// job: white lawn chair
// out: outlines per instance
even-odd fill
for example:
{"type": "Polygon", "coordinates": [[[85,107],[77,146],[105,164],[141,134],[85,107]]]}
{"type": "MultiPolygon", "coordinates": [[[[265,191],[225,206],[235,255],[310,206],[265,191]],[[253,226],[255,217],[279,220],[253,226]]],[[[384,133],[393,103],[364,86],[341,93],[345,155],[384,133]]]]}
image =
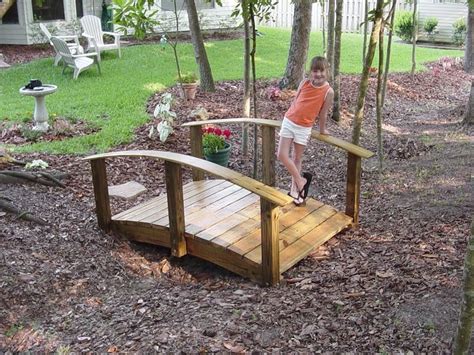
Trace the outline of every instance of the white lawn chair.
{"type": "Polygon", "coordinates": [[[66,67],[70,67],[74,69],[73,79],[76,79],[82,71],[92,66],[95,62],[98,67],[99,74],[101,74],[100,63],[100,55],[98,51],[89,53],[81,54],[72,54],[70,49],[64,40],[63,40],[52,35],[51,39],[56,51],[59,53],[64,64],[63,73],[64,74],[66,67]]]}
{"type": "MultiPolygon", "coordinates": [[[[74,35],[62,35],[60,36],[54,36],[61,39],[67,44],[68,48],[69,47],[72,54],[83,54],[83,49],[78,40],[78,36],[74,35]]],[[[44,23],[40,23],[39,26],[42,31],[47,38],[50,44],[54,49],[54,46],[51,40],[52,35],[44,23]]],[[[61,56],[56,50],[56,55],[55,57],[54,64],[56,67],[61,59],[61,56]]]]}
{"type": "Polygon", "coordinates": [[[97,45],[99,53],[103,51],[110,50],[118,50],[118,56],[121,57],[120,40],[120,34],[113,32],[106,32],[102,31],[101,21],[98,17],[91,15],[87,15],[82,17],[80,21],[83,29],[83,36],[87,38],[88,42],[88,47],[86,51],[95,50],[91,40],[94,39],[97,45]],[[109,35],[114,37],[114,43],[106,44],[104,42],[104,35],[109,35]]]}

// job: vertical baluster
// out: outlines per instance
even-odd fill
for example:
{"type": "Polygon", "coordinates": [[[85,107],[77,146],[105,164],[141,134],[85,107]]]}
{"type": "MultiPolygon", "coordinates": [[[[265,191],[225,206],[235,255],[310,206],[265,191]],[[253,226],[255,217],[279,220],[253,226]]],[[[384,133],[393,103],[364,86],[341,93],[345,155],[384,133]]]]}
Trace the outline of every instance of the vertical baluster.
{"type": "Polygon", "coordinates": [[[361,157],[360,157],[348,152],[347,176],[346,195],[346,214],[352,217],[354,225],[358,225],[359,215],[360,189],[361,183],[361,157]]]}
{"type": "Polygon", "coordinates": [[[95,199],[96,203],[96,213],[99,227],[106,232],[109,232],[111,227],[111,212],[110,208],[108,188],[106,171],[105,158],[95,159],[90,161],[91,165],[93,182],[95,199]]]}
{"type": "MultiPolygon", "coordinates": [[[[195,157],[203,159],[202,136],[202,128],[199,124],[199,126],[191,126],[190,128],[191,150],[191,154],[195,157]]],[[[193,167],[192,172],[193,181],[197,181],[204,180],[204,172],[193,167]]]]}
{"type": "Polygon", "coordinates": [[[262,198],[260,200],[261,216],[262,262],[262,281],[264,285],[274,285],[280,282],[280,270],[279,247],[279,207],[262,198]]]}
{"type": "Polygon", "coordinates": [[[275,186],[275,128],[270,126],[262,126],[262,160],[263,168],[262,166],[263,178],[263,183],[270,186],[275,186]]]}

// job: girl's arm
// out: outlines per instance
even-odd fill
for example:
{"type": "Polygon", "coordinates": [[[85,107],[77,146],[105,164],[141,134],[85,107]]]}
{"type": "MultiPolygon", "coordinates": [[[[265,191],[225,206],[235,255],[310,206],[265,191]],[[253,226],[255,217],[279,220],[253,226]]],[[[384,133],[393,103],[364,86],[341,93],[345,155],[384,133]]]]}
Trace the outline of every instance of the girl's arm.
{"type": "Polygon", "coordinates": [[[327,93],[325,101],[321,110],[319,114],[319,123],[320,133],[326,135],[324,134],[329,134],[326,130],[326,126],[327,116],[330,108],[333,106],[334,92],[332,88],[329,88],[328,92],[327,93]]]}

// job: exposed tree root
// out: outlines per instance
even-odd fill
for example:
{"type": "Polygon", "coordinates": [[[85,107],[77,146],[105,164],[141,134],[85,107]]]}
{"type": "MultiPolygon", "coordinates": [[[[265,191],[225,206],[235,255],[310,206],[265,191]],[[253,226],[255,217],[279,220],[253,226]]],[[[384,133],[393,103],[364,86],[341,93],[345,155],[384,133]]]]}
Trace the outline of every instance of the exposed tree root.
{"type": "Polygon", "coordinates": [[[40,218],[36,217],[29,212],[27,211],[22,211],[15,207],[11,202],[7,202],[11,200],[1,195],[0,196],[0,209],[2,209],[7,212],[9,212],[18,216],[18,218],[37,223],[41,225],[47,225],[48,223],[44,220],[40,218]]]}
{"type": "Polygon", "coordinates": [[[59,180],[68,175],[66,174],[59,174],[53,175],[48,173],[42,172],[36,173],[32,173],[20,171],[16,171],[2,170],[0,173],[0,183],[9,184],[23,184],[29,182],[37,183],[48,186],[58,187],[65,188],[65,185],[59,180]]]}

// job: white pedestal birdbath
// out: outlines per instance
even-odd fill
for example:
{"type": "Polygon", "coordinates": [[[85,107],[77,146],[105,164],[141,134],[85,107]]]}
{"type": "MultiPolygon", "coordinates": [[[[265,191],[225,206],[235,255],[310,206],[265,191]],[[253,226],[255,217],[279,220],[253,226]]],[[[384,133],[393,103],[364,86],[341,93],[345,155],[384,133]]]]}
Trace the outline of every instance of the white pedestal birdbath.
{"type": "Polygon", "coordinates": [[[35,106],[33,120],[34,118],[34,125],[33,130],[41,131],[43,132],[47,131],[49,127],[48,120],[48,112],[46,108],[45,101],[45,96],[53,93],[57,90],[57,86],[53,85],[43,84],[42,86],[31,89],[27,89],[24,87],[19,90],[20,94],[27,96],[33,96],[35,99],[35,106]]]}

